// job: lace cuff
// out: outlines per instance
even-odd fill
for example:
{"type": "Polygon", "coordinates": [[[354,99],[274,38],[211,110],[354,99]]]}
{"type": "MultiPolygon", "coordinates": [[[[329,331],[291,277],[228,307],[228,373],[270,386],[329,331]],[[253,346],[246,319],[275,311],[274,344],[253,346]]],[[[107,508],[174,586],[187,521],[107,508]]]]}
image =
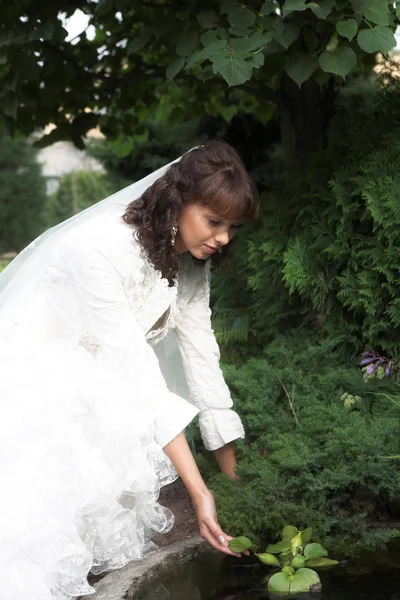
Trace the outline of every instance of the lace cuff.
{"type": "Polygon", "coordinates": [[[154,420],[155,436],[156,441],[161,447],[165,446],[184,430],[186,426],[190,423],[199,412],[197,408],[182,398],[173,393],[169,393],[165,399],[166,401],[161,410],[159,408],[154,420]]]}
{"type": "Polygon", "coordinates": [[[199,421],[201,434],[204,445],[207,450],[215,450],[236,439],[245,437],[245,432],[239,415],[234,411],[230,409],[216,409],[212,408],[202,412],[199,416],[199,421]]]}

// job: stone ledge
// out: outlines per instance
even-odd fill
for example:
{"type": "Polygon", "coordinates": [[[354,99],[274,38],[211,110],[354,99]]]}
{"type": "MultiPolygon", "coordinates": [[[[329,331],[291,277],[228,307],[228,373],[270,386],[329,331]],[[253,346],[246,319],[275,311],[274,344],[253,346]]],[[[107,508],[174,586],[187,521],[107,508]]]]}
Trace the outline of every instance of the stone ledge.
{"type": "Polygon", "coordinates": [[[212,550],[208,543],[201,536],[196,536],[185,540],[171,544],[140,560],[131,563],[122,569],[110,572],[105,577],[95,584],[96,589],[96,593],[90,597],[94,600],[133,600],[137,594],[141,592],[145,585],[159,578],[177,566],[183,565],[186,562],[195,558],[206,551],[212,550]]]}

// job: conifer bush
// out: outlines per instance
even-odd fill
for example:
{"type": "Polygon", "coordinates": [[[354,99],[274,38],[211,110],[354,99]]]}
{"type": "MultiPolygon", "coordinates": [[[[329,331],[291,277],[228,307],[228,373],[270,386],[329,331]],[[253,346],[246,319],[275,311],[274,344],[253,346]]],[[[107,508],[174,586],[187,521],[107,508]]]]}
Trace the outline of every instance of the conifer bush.
{"type": "Polygon", "coordinates": [[[291,522],[301,529],[311,524],[315,529],[317,540],[323,540],[331,551],[351,554],[380,547],[400,533],[391,527],[392,522],[398,521],[400,489],[400,476],[398,460],[386,457],[400,455],[399,419],[400,402],[393,401],[400,396],[400,388],[391,379],[365,381],[358,365],[347,364],[332,342],[300,330],[289,335],[279,337],[266,347],[262,358],[251,359],[246,365],[225,367],[225,375],[233,395],[235,406],[243,419],[247,440],[236,442],[242,486],[238,486],[212,468],[207,472],[203,457],[198,462],[208,477],[208,485],[215,491],[221,524],[232,535],[246,535],[257,541],[276,539],[285,524],[291,522]]]}
{"type": "MultiPolygon", "coordinates": [[[[276,336],[300,325],[320,332],[336,342],[348,356],[361,352],[367,345],[391,358],[400,353],[400,96],[399,83],[387,77],[384,83],[344,87],[330,132],[326,150],[312,156],[300,171],[288,173],[275,158],[274,175],[260,178],[259,185],[263,189],[260,221],[239,241],[237,258],[250,290],[239,297],[249,319],[249,328],[262,346],[276,336]]],[[[237,309],[239,301],[236,295],[226,302],[230,284],[221,280],[216,289],[216,307],[237,309]],[[221,302],[219,291],[225,284],[227,290],[221,302]]]]}
{"type": "Polygon", "coordinates": [[[13,139],[5,135],[0,135],[0,253],[19,252],[45,229],[46,182],[41,172],[41,168],[36,159],[37,151],[30,146],[24,138],[13,139]]]}

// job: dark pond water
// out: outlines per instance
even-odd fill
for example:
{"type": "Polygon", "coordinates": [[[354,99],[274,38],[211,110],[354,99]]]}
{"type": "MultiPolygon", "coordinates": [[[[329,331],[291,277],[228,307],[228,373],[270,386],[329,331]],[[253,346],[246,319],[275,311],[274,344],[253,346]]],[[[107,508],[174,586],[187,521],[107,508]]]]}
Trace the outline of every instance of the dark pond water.
{"type": "MultiPolygon", "coordinates": [[[[159,582],[152,585],[139,596],[136,600],[233,600],[237,598],[244,600],[265,600],[270,597],[263,588],[263,578],[270,572],[267,567],[252,563],[250,559],[236,559],[208,552],[195,563],[176,570],[159,582]]],[[[368,568],[365,564],[348,563],[323,571],[319,570],[323,589],[321,594],[305,594],[297,597],[305,600],[400,600],[400,567],[380,565],[368,568]]]]}

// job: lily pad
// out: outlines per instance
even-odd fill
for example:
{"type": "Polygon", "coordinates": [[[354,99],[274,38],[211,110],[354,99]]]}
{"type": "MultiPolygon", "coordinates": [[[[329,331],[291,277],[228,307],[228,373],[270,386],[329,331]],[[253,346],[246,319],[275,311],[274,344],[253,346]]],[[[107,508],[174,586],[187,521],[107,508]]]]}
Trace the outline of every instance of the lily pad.
{"type": "Polygon", "coordinates": [[[274,574],[269,580],[268,583],[268,591],[272,593],[279,594],[288,594],[290,589],[290,581],[291,577],[284,572],[274,574]]]}
{"type": "Polygon", "coordinates": [[[314,571],[312,569],[304,568],[299,569],[295,574],[291,575],[287,572],[291,567],[285,567],[285,570],[275,574],[268,580],[268,591],[272,594],[282,595],[287,594],[293,595],[301,593],[308,592],[312,589],[314,591],[319,591],[321,584],[318,574],[314,571]]]}
{"type": "Polygon", "coordinates": [[[328,556],[328,552],[321,544],[317,543],[312,543],[305,546],[304,551],[304,556],[308,559],[314,559],[328,556]]]}
{"type": "Polygon", "coordinates": [[[295,594],[310,591],[311,588],[315,589],[316,587],[321,585],[320,579],[317,573],[311,569],[307,568],[302,568],[297,571],[295,575],[291,577],[289,590],[290,594],[295,594]]]}

